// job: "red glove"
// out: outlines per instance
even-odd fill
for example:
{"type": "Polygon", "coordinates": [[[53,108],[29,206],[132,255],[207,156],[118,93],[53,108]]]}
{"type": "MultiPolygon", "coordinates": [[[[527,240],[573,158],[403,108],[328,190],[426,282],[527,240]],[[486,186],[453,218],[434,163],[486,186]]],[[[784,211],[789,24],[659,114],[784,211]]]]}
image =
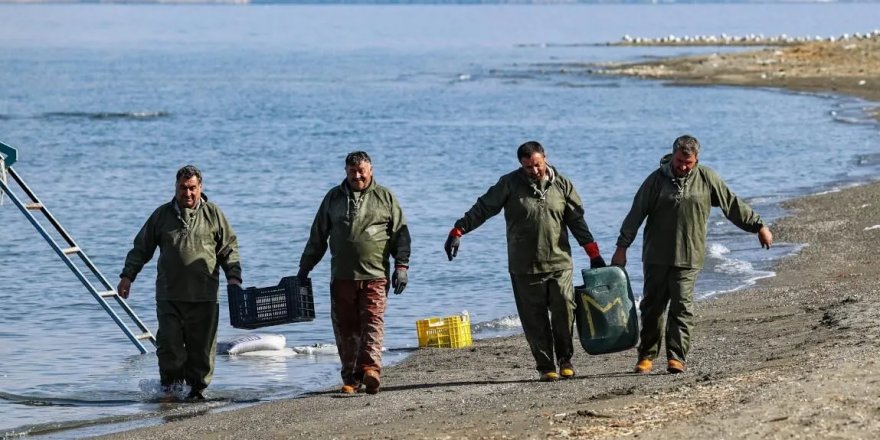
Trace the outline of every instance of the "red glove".
{"type": "Polygon", "coordinates": [[[599,249],[598,244],[594,241],[583,246],[590,260],[590,265],[591,269],[597,268],[606,267],[606,264],[604,260],[601,256],[599,249]]]}

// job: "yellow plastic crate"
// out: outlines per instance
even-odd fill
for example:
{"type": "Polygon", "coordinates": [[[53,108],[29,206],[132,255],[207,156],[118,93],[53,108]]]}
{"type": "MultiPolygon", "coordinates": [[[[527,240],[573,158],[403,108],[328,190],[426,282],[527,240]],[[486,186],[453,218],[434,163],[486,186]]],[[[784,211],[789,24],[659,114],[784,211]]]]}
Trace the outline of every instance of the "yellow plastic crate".
{"type": "Polygon", "coordinates": [[[471,346],[472,342],[470,322],[470,318],[467,314],[444,317],[445,318],[435,317],[419,320],[416,323],[419,343],[419,347],[450,348],[461,348],[471,346]]]}

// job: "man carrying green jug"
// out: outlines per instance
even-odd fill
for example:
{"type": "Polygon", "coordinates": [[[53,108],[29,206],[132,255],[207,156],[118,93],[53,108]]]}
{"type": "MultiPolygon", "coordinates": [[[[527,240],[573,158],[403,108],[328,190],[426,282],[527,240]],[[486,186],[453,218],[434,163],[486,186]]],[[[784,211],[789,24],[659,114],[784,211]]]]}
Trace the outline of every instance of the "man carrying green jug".
{"type": "Polygon", "coordinates": [[[772,233],[757,214],[741,199],[734,194],[714,171],[698,163],[700,144],[697,139],[689,135],[682,135],[673,142],[673,154],[667,154],[661,159],[659,168],[649,175],[636,193],[631,209],[623,222],[611,264],[623,267],[627,263],[626,252],[634,240],[643,221],[647,218],[643,240],[644,290],[639,307],[641,314],[641,329],[636,373],[649,373],[659,352],[663,330],[663,314],[669,305],[665,332],[667,363],[667,372],[681,373],[686,370],[686,358],[690,345],[690,336],[693,325],[693,290],[697,275],[703,266],[706,246],[708,218],[712,207],[720,207],[726,218],[744,231],[757,233],[761,246],[769,249],[773,241],[772,233]]]}
{"type": "Polygon", "coordinates": [[[503,209],[507,228],[508,264],[518,313],[542,382],[574,377],[575,371],[571,361],[574,352],[572,339],[575,305],[572,272],[571,249],[568,238],[568,229],[589,256],[592,268],[606,266],[584,218],[584,209],[580,198],[571,181],[547,163],[543,145],[531,140],[518,147],[517,154],[521,167],[501,177],[455,224],[444,245],[449,261],[457,256],[461,237],[477,228],[503,209]]]}

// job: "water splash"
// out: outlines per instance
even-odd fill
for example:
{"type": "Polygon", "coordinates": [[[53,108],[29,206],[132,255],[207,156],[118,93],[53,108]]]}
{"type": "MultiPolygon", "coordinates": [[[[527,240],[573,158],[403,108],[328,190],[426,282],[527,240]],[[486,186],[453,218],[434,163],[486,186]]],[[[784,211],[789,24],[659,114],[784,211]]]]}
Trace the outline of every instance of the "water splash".
{"type": "Polygon", "coordinates": [[[144,379],[139,382],[139,388],[141,392],[142,400],[149,402],[159,402],[170,396],[180,401],[185,400],[192,387],[182,383],[176,383],[169,386],[163,386],[158,379],[144,379]]]}

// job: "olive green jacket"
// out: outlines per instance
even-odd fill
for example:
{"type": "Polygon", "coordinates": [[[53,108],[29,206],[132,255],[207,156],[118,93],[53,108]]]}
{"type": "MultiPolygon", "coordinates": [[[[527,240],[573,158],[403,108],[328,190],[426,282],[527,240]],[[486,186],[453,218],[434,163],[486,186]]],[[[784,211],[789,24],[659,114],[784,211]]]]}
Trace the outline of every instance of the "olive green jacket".
{"type": "Polygon", "coordinates": [[[557,172],[553,167],[548,166],[549,179],[535,184],[521,168],[502,176],[454,225],[467,233],[474,230],[503,209],[506,223],[509,272],[513,274],[527,274],[546,273],[561,270],[572,269],[571,249],[568,237],[568,229],[572,232],[579,245],[583,246],[594,241],[584,218],[583,204],[571,181],[557,172]]]}
{"type": "Polygon", "coordinates": [[[378,184],[374,179],[357,200],[346,181],[330,190],[324,198],[312,224],[310,235],[300,259],[300,268],[310,272],[320,261],[329,247],[331,255],[331,278],[341,280],[362,280],[387,278],[390,271],[389,256],[393,256],[397,265],[408,265],[411,249],[411,239],[403,212],[396,198],[390,190],[378,184]]]}
{"type": "Polygon", "coordinates": [[[625,248],[629,247],[636,237],[639,228],[647,216],[647,221],[644,232],[644,243],[642,259],[645,264],[655,264],[688,268],[702,268],[705,256],[708,218],[712,207],[720,207],[726,218],[743,230],[754,233],[758,232],[763,225],[761,218],[751,207],[733,193],[716,173],[709,168],[698,164],[685,178],[675,178],[670,163],[671,154],[661,160],[661,166],[648,176],[635,195],[632,206],[621,227],[616,246],[625,248]]]}
{"type": "Polygon", "coordinates": [[[214,302],[218,301],[219,269],[223,268],[227,279],[241,279],[241,269],[236,235],[221,209],[203,194],[201,202],[194,209],[181,212],[175,200],[160,206],[153,212],[134,239],[133,247],[127,255],[121,276],[133,281],[146,263],[152,258],[156,248],[161,249],[157,265],[156,300],[166,300],[186,302],[214,302]],[[189,220],[183,217],[189,213],[189,220]]]}

